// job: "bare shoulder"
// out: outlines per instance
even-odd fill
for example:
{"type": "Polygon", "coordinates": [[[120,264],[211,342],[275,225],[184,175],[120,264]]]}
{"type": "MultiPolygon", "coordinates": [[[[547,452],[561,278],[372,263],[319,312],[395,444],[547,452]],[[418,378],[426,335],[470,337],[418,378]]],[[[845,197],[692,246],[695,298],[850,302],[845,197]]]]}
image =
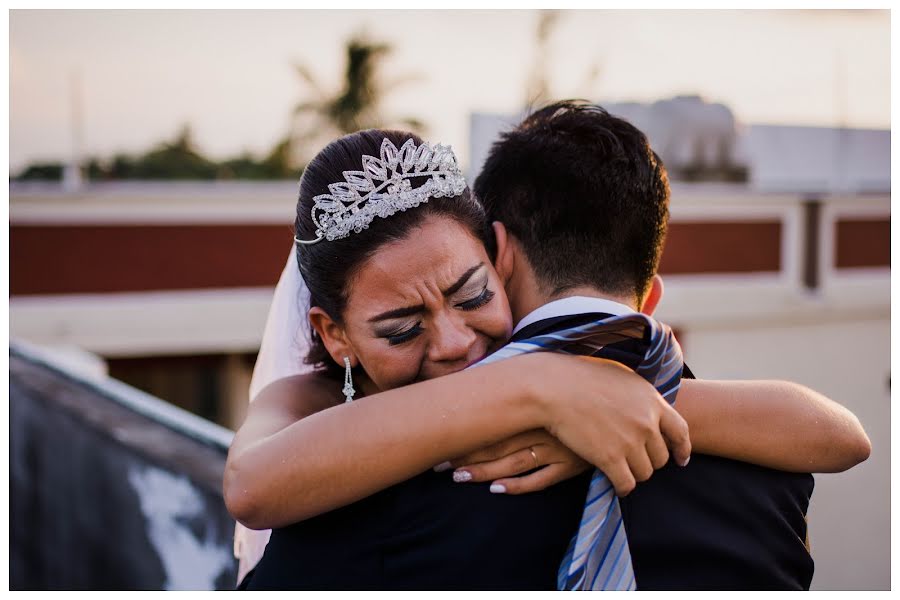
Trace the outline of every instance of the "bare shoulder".
{"type": "Polygon", "coordinates": [[[341,394],[341,383],[320,373],[315,372],[278,379],[262,389],[252,404],[256,407],[265,411],[274,410],[280,412],[290,412],[295,419],[299,419],[339,404],[344,400],[341,394]]]}

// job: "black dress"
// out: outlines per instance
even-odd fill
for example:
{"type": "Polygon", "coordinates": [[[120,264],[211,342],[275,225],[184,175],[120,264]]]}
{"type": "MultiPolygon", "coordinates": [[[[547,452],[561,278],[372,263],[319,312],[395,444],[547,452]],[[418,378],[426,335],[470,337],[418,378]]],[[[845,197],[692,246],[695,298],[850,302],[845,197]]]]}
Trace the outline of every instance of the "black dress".
{"type": "Polygon", "coordinates": [[[585,473],[540,492],[515,496],[489,493],[489,483],[454,483],[451,472],[436,473],[431,470],[352,504],[296,524],[274,530],[261,561],[241,586],[247,589],[304,589],[327,590],[360,589],[511,589],[556,589],[557,570],[573,535],[577,532],[592,471],[585,473]]]}

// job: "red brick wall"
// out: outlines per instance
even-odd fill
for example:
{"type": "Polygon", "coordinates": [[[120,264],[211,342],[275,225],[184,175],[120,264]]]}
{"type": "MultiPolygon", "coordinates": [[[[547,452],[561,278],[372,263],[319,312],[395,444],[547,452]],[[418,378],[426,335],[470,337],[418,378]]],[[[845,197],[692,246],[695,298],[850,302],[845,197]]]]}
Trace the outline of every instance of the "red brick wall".
{"type": "MultiPolygon", "coordinates": [[[[13,225],[10,229],[10,293],[14,295],[130,292],[162,290],[271,286],[276,283],[291,247],[292,227],[288,225],[217,225],[146,225],[87,226],[13,225]]],[[[781,222],[676,222],[671,224],[660,270],[664,274],[778,272],[781,267],[781,222]]],[[[860,233],[851,227],[851,239],[870,236],[868,229],[860,233]]],[[[860,244],[853,241],[854,257],[861,256],[860,244]]],[[[854,260],[871,260],[870,253],[854,260]]],[[[839,249],[848,244],[840,242],[839,249]]]]}
{"type": "Polygon", "coordinates": [[[216,225],[95,226],[31,226],[13,225],[10,229],[10,291],[11,295],[34,294],[93,293],[256,286],[270,286],[276,283],[290,251],[293,234],[290,225],[216,225]]]}
{"type": "Polygon", "coordinates": [[[838,220],[835,225],[835,249],[834,264],[836,268],[877,267],[890,267],[890,219],[852,219],[848,218],[838,220]]]}
{"type": "Polygon", "coordinates": [[[777,221],[765,222],[675,222],[670,224],[666,244],[659,269],[661,274],[722,273],[775,272],[781,269],[781,223],[777,221]]]}

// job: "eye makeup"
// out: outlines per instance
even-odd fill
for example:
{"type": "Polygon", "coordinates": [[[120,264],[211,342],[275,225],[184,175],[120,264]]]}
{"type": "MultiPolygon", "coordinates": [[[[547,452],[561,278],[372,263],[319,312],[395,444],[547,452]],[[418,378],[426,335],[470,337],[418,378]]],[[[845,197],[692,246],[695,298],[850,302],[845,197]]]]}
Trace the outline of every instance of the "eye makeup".
{"type": "MultiPolygon", "coordinates": [[[[489,277],[486,266],[482,263],[470,269],[449,289],[443,292],[455,308],[466,311],[473,311],[484,306],[494,298],[495,292],[488,289],[489,277]]],[[[374,330],[375,336],[387,340],[388,344],[392,346],[402,344],[415,338],[424,331],[421,319],[412,324],[408,321],[382,324],[374,330]]],[[[374,323],[392,318],[400,318],[422,314],[425,310],[424,304],[387,311],[369,320],[374,323]]]]}
{"type": "Polygon", "coordinates": [[[381,336],[386,339],[391,346],[398,345],[411,340],[419,335],[422,331],[420,320],[413,325],[413,326],[406,330],[381,336]]]}
{"type": "Polygon", "coordinates": [[[482,266],[466,284],[464,288],[454,294],[454,306],[463,310],[474,310],[486,304],[494,297],[495,293],[488,289],[489,278],[485,267],[482,266]]]}
{"type": "Polygon", "coordinates": [[[485,286],[480,294],[475,298],[456,305],[459,308],[463,310],[470,311],[480,308],[492,300],[495,295],[495,292],[488,290],[486,286],[485,286]]]}

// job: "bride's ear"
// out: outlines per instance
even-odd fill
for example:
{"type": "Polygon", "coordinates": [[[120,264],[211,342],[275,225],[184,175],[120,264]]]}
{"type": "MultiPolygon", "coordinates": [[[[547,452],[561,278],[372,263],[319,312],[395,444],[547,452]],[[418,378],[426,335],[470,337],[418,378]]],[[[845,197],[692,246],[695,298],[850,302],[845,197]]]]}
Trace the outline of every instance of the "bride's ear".
{"type": "Polygon", "coordinates": [[[314,306],[310,308],[308,315],[309,321],[323,342],[329,354],[337,365],[344,366],[344,357],[349,357],[353,368],[357,365],[357,359],[343,327],[336,322],[322,308],[314,306]]]}

